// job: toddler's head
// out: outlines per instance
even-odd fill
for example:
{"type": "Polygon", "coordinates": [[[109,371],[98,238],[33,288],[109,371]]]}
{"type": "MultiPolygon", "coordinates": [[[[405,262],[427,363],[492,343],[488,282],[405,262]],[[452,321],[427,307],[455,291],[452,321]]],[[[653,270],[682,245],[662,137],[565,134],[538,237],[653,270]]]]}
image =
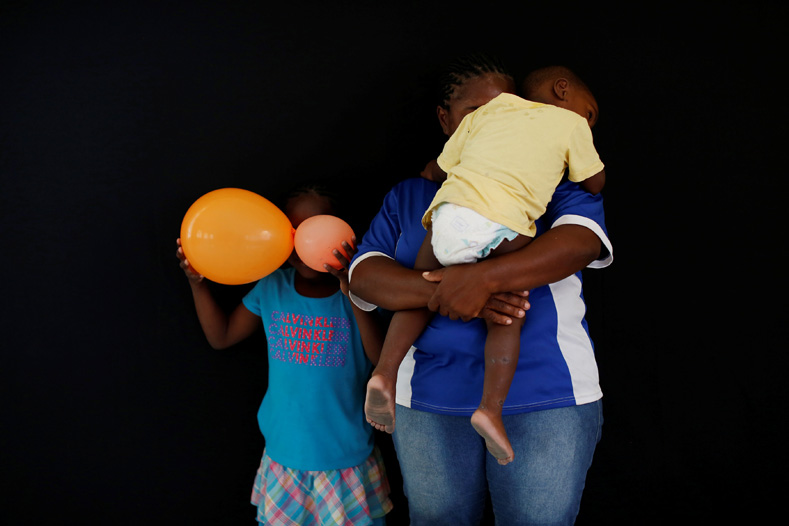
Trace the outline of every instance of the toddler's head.
{"type": "Polygon", "coordinates": [[[563,66],[550,66],[535,70],[526,77],[522,85],[523,97],[533,101],[558,106],[574,112],[587,119],[589,126],[593,127],[599,117],[599,109],[596,99],[585,83],[572,71],[568,68],[563,66]]]}

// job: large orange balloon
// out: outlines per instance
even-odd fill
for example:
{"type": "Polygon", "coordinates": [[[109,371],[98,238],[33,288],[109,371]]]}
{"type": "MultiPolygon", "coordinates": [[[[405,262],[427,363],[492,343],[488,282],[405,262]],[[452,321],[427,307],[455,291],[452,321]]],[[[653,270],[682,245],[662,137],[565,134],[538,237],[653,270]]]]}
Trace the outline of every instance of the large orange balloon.
{"type": "Polygon", "coordinates": [[[333,252],[334,248],[338,250],[350,260],[349,254],[342,247],[342,240],[347,241],[349,245],[353,246],[352,240],[354,233],[350,226],[343,220],[331,215],[317,215],[304,220],[296,229],[294,239],[294,245],[298,256],[306,265],[316,271],[325,272],[324,264],[328,264],[335,268],[339,268],[339,263],[333,252]]]}
{"type": "Polygon", "coordinates": [[[271,202],[256,193],[236,188],[223,188],[208,193],[198,199],[186,212],[181,228],[181,242],[186,258],[195,270],[209,279],[218,283],[233,285],[249,283],[261,279],[278,268],[287,260],[293,249],[293,228],[287,216],[271,202]]]}

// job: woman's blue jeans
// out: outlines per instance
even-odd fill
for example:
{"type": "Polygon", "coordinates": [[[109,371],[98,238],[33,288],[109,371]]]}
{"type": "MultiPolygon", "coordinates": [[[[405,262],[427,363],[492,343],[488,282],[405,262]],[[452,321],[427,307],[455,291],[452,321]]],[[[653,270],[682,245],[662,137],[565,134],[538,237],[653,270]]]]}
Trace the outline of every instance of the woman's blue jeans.
{"type": "Polygon", "coordinates": [[[396,427],[393,438],[404,482],[404,491],[408,500],[411,526],[478,526],[482,519],[489,490],[496,524],[501,526],[572,525],[578,513],[586,476],[600,435],[603,421],[601,401],[583,405],[504,416],[504,423],[515,453],[514,461],[502,467],[486,449],[484,441],[471,426],[469,417],[444,415],[420,411],[400,406],[396,406],[396,427]]]}

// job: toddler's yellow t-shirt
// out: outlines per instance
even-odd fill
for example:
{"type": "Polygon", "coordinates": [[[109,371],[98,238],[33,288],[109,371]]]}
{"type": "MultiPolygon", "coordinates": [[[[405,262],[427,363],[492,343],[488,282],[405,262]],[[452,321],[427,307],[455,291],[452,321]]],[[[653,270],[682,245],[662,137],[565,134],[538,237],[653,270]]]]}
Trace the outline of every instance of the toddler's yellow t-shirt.
{"type": "Polygon", "coordinates": [[[444,201],[470,208],[491,220],[506,226],[519,233],[533,237],[535,233],[534,221],[544,213],[554,191],[568,167],[570,181],[580,182],[600,172],[604,167],[594,146],[591,131],[585,118],[573,112],[559,107],[526,100],[511,94],[502,94],[464,118],[455,133],[450,137],[437,161],[439,165],[448,175],[423,218],[423,225],[428,228],[433,209],[444,201]]]}

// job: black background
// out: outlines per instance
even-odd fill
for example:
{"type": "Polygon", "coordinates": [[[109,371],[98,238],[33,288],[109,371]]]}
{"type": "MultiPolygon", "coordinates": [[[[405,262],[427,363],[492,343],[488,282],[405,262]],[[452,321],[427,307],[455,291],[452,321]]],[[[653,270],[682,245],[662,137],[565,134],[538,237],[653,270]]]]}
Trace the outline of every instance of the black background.
{"type": "MultiPolygon", "coordinates": [[[[260,2],[0,2],[0,349],[1,465],[0,524],[253,524],[254,510],[247,502],[263,443],[254,418],[266,386],[261,334],[225,353],[210,350],[197,324],[187,284],[173,254],[181,220],[191,203],[209,190],[236,185],[273,198],[294,181],[321,178],[341,185],[357,233],[362,233],[388,187],[417,173],[442,145],[431,88],[437,68],[458,55],[480,50],[499,55],[519,78],[535,67],[559,62],[575,69],[595,91],[602,111],[594,138],[607,168],[606,212],[616,260],[609,269],[585,272],[590,323],[601,371],[606,421],[579,515],[578,525],[713,524],[724,519],[763,523],[779,508],[774,478],[786,468],[786,448],[778,439],[785,374],[783,240],[786,116],[785,56],[786,8],[730,3],[675,9],[660,3],[582,10],[561,4],[540,8],[523,3],[455,4],[291,2],[273,7],[260,2]]],[[[389,524],[406,524],[397,468],[387,436],[382,436],[398,506],[389,524]]],[[[247,288],[216,286],[218,297],[230,308],[247,288]]]]}

